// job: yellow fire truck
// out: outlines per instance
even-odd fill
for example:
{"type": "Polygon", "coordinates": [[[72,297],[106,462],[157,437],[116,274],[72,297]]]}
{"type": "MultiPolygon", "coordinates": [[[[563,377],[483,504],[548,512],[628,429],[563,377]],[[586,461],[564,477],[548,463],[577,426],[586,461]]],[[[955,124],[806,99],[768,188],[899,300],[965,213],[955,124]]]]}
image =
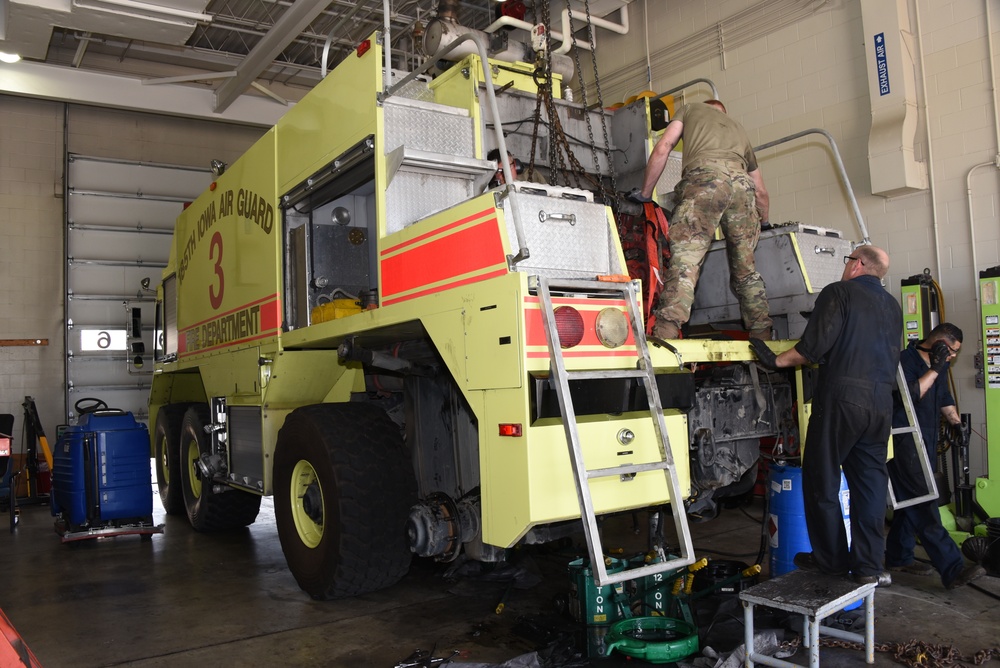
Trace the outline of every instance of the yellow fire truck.
{"type": "MultiPolygon", "coordinates": [[[[787,381],[759,382],[746,342],[690,339],[650,347],[645,337],[639,286],[629,278],[612,211],[584,189],[517,182],[504,162],[507,185],[488,187],[498,165],[483,158],[490,144],[507,152],[498,87],[508,99],[534,105],[530,65],[491,62],[481,41],[470,37],[475,52],[435,78],[386,75],[379,33],[364,42],[190,205],[177,220],[170,260],[157,289],[156,363],[150,398],[151,435],[159,492],[167,513],[186,514],[195,530],[209,532],[251,524],[265,495],[273,495],[279,537],[290,570],[303,590],[318,599],[352,596],[391,585],[406,573],[413,554],[448,561],[461,554],[486,562],[502,560],[508,547],[557,539],[583,526],[597,580],[601,585],[672,569],[694,562],[684,503],[753,481],[760,437],[777,436],[791,418],[794,391],[787,381]],[[656,507],[673,520],[675,535],[664,539],[673,555],[628,573],[606,573],[597,518],[603,514],[656,507]]],[[[808,229],[778,239],[797,267],[814,256],[808,229]]],[[[634,141],[639,174],[653,140],[648,119],[640,114],[643,141],[634,141]]],[[[819,260],[840,259],[829,247],[848,242],[825,235],[819,260]]],[[[826,283],[806,279],[788,292],[811,295],[826,283]]],[[[588,113],[578,104],[556,100],[567,115],[588,113]]],[[[791,313],[802,309],[788,294],[791,313]]],[[[790,273],[777,261],[775,274],[790,273]]]]}

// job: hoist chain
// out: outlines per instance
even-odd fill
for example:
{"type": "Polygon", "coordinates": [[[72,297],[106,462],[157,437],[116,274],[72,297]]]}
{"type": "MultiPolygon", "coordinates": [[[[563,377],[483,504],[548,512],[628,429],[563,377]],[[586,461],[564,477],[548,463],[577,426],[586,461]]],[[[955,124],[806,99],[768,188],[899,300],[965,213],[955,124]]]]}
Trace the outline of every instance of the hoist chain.
{"type": "MultiPolygon", "coordinates": [[[[875,643],[874,650],[881,653],[891,653],[896,661],[913,668],[950,668],[954,666],[981,665],[991,659],[1000,659],[1000,646],[977,651],[971,658],[963,656],[954,646],[936,645],[912,639],[904,643],[875,643]]],[[[820,646],[864,651],[864,643],[821,637],[820,646]]],[[[801,637],[780,644],[781,649],[792,652],[801,645],[801,637]]]]}
{"type": "Polygon", "coordinates": [[[549,79],[544,70],[544,66],[541,62],[541,54],[536,54],[536,68],[534,72],[533,77],[538,93],[536,97],[536,105],[532,130],[530,157],[527,176],[530,181],[535,172],[536,147],[538,138],[538,131],[540,123],[540,117],[542,101],[542,91],[544,87],[548,86],[549,79]]]}
{"type": "MultiPolygon", "coordinates": [[[[543,104],[548,118],[549,128],[549,143],[548,147],[550,174],[550,182],[554,185],[570,185],[570,173],[576,187],[581,188],[581,175],[607,199],[616,199],[616,193],[609,193],[599,176],[600,172],[596,157],[596,150],[592,129],[590,133],[591,146],[595,156],[595,164],[598,175],[596,179],[585,170],[574,154],[558,113],[558,108],[552,94],[550,10],[547,2],[536,4],[539,22],[545,28],[544,47],[536,56],[535,69],[533,76],[538,92],[532,137],[532,155],[529,164],[529,173],[534,170],[535,151],[538,139],[538,126],[542,123],[541,112],[543,104]]],[[[588,129],[591,121],[588,115],[588,129]]],[[[588,24],[590,16],[588,4],[588,24]]]]}
{"type": "Polygon", "coordinates": [[[535,119],[535,134],[541,121],[540,105],[544,104],[546,113],[550,119],[548,151],[550,171],[550,180],[553,185],[557,185],[564,176],[565,168],[561,154],[553,138],[552,104],[551,59],[551,39],[549,6],[547,2],[540,2],[539,13],[540,22],[544,29],[544,47],[540,53],[536,55],[536,64],[535,77],[536,85],[540,84],[538,88],[538,101],[535,119]]]}
{"type": "MultiPolygon", "coordinates": [[[[606,201],[610,200],[617,209],[619,201],[619,196],[608,128],[607,116],[603,100],[597,64],[596,41],[590,5],[590,0],[584,0],[588,38],[591,48],[591,60],[593,68],[595,86],[597,94],[597,109],[600,114],[604,143],[604,152],[607,163],[611,186],[610,193],[606,188],[602,188],[606,201]]],[[[595,171],[597,175],[601,173],[592,123],[590,114],[585,111],[590,108],[587,91],[587,86],[583,76],[575,32],[571,32],[572,42],[574,50],[575,65],[579,78],[582,97],[595,171]]],[[[571,2],[567,0],[567,11],[570,25],[572,31],[573,13],[571,2]]]]}

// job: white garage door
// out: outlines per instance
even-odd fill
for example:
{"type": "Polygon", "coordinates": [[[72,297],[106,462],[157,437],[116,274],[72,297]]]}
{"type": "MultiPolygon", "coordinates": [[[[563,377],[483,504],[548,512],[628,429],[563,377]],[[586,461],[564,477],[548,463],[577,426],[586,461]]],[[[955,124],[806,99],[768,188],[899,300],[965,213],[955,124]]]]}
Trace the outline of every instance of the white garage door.
{"type": "Polygon", "coordinates": [[[72,154],[68,156],[66,207],[66,333],[67,369],[66,409],[68,422],[76,417],[75,405],[83,399],[98,399],[113,407],[133,412],[137,419],[146,419],[152,361],[155,288],[168,259],[174,223],[181,210],[210,184],[212,177],[210,170],[166,165],[102,159],[72,154]],[[149,278],[153,292],[142,288],[143,278],[149,278]]]}

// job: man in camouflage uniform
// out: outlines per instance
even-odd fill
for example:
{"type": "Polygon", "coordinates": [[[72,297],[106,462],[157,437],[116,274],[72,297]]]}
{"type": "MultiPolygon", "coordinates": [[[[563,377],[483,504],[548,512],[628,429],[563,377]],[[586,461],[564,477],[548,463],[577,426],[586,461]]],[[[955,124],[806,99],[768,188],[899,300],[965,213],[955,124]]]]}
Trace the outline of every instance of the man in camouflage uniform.
{"type": "Polygon", "coordinates": [[[682,178],[674,190],[677,202],[669,227],[671,257],[657,309],[653,336],[662,339],[677,339],[681,327],[689,318],[701,266],[720,223],[725,236],[732,288],[738,298],[744,325],[754,338],[771,339],[771,324],[763,279],[755,268],[754,252],[760,233],[761,221],[768,221],[769,198],[751,145],[742,126],[727,115],[724,105],[716,99],[682,106],[673,117],[652,152],[646,167],[640,200],[648,201],[673,149],[682,137],[684,141],[682,178]]]}

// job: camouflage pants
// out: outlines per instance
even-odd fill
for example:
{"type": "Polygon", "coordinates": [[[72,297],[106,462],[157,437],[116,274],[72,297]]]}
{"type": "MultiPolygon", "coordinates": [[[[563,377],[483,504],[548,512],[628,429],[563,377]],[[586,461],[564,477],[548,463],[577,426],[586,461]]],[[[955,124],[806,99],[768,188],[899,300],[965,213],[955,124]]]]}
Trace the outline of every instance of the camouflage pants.
{"type": "Polygon", "coordinates": [[[671,219],[669,228],[671,257],[656,313],[657,320],[683,325],[689,318],[699,274],[717,227],[721,226],[725,239],[732,289],[738,299],[744,325],[749,330],[771,328],[771,322],[763,279],[756,270],[754,254],[760,232],[760,220],[755,208],[755,188],[751,179],[736,163],[714,162],[687,169],[674,191],[678,202],[671,219]]]}

